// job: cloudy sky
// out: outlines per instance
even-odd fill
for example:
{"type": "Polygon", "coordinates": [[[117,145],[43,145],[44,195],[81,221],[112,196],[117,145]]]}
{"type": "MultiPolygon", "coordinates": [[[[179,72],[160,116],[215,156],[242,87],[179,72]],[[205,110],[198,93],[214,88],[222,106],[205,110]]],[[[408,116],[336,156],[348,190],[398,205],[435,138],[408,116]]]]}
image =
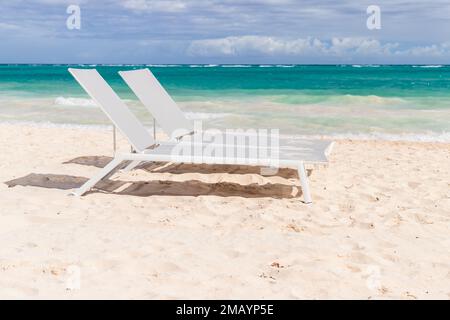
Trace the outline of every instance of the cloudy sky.
{"type": "Polygon", "coordinates": [[[418,63],[437,64],[450,63],[450,0],[369,0],[178,0],[0,0],[0,63],[247,63],[418,63]],[[81,12],[81,30],[69,30],[66,26],[66,21],[69,16],[66,11],[69,5],[79,5],[81,12]],[[369,5],[378,5],[381,10],[381,30],[368,30],[366,23],[369,16],[366,11],[369,5]]]}

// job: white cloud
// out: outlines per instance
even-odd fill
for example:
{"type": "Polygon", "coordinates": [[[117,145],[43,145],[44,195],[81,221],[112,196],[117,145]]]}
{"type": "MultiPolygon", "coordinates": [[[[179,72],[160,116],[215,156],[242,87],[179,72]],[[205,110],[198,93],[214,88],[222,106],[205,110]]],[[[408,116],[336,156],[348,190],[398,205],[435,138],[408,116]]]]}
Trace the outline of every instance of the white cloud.
{"type": "Polygon", "coordinates": [[[121,5],[126,8],[136,11],[163,12],[177,12],[184,11],[187,6],[185,2],[178,0],[126,0],[121,2],[121,5]]]}
{"type": "Polygon", "coordinates": [[[190,56],[207,57],[216,57],[275,56],[288,57],[303,56],[348,58],[349,57],[381,57],[385,58],[394,57],[413,57],[422,58],[445,57],[450,56],[450,42],[435,44],[424,46],[417,46],[407,49],[400,49],[400,44],[391,42],[383,43],[375,39],[356,37],[344,37],[340,38],[336,37],[326,41],[310,37],[306,38],[288,39],[265,36],[249,36],[233,36],[222,38],[198,40],[192,41],[188,47],[187,52],[190,56]]]}
{"type": "Polygon", "coordinates": [[[295,56],[317,54],[323,55],[342,56],[350,53],[366,55],[391,54],[399,44],[393,43],[381,44],[378,40],[363,38],[353,38],[349,37],[343,38],[332,38],[331,41],[323,41],[319,39],[310,37],[306,38],[288,39],[264,36],[241,36],[239,37],[230,37],[214,39],[197,40],[192,41],[188,49],[189,54],[195,56],[237,56],[255,53],[266,55],[278,55],[295,56]]]}
{"type": "Polygon", "coordinates": [[[328,53],[337,55],[341,55],[348,54],[349,52],[357,54],[366,55],[392,54],[399,45],[396,43],[390,43],[382,44],[380,41],[373,39],[357,37],[346,37],[344,38],[333,38],[330,45],[328,49],[328,53]]]}
{"type": "Polygon", "coordinates": [[[448,54],[450,54],[450,43],[445,43],[438,45],[434,44],[429,46],[416,47],[412,48],[406,52],[414,56],[442,56],[448,54]]]}
{"type": "Polygon", "coordinates": [[[269,55],[283,54],[290,55],[298,55],[310,52],[321,51],[325,50],[324,44],[320,40],[311,38],[290,40],[286,40],[274,37],[260,36],[250,36],[229,37],[216,39],[195,40],[191,43],[188,49],[188,53],[191,55],[208,56],[215,56],[219,55],[228,56],[236,56],[251,53],[257,53],[269,55]]]}
{"type": "Polygon", "coordinates": [[[65,5],[67,6],[73,4],[79,5],[84,4],[88,2],[88,0],[78,0],[76,1],[72,0],[35,0],[37,3],[45,5],[65,5]]]}
{"type": "Polygon", "coordinates": [[[1,23],[0,21],[0,30],[16,30],[20,28],[16,25],[7,23],[1,23]]]}
{"type": "Polygon", "coordinates": [[[419,57],[442,58],[450,58],[450,42],[443,42],[445,43],[427,45],[421,46],[415,46],[407,49],[401,50],[397,50],[392,53],[398,56],[411,57],[421,58],[419,57]]]}

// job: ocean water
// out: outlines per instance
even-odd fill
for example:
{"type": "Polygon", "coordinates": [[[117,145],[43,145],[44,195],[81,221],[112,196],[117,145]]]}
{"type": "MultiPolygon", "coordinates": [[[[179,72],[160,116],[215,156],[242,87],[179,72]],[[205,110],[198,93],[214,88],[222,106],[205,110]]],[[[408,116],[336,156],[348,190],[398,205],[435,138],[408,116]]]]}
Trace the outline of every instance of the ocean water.
{"type": "Polygon", "coordinates": [[[403,140],[450,141],[450,66],[440,65],[415,66],[349,65],[306,66],[302,65],[125,65],[121,66],[87,65],[0,65],[0,122],[23,122],[47,125],[68,125],[99,126],[108,125],[109,121],[68,72],[67,67],[96,68],[143,122],[150,127],[153,119],[118,75],[117,71],[144,68],[150,68],[155,75],[191,119],[203,122],[203,128],[231,128],[278,128],[282,134],[296,136],[322,136],[403,140]]]}

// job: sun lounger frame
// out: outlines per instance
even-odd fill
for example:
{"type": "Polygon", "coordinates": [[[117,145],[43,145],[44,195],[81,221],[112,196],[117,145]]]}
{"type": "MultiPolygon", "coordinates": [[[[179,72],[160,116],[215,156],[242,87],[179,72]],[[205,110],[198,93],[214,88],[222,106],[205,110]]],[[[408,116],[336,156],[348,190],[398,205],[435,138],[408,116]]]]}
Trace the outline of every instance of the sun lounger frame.
{"type": "MultiPolygon", "coordinates": [[[[244,158],[210,157],[186,155],[176,155],[166,152],[161,152],[162,147],[169,148],[179,146],[179,143],[189,143],[187,142],[165,142],[158,144],[155,141],[124,103],[95,69],[74,69],[70,68],[69,71],[86,91],[96,102],[113,123],[129,141],[135,151],[127,153],[115,153],[114,158],[106,166],[79,188],[70,193],[77,196],[82,196],[94,187],[98,182],[114,172],[125,161],[131,161],[131,163],[150,162],[156,161],[161,162],[203,164],[229,164],[259,166],[273,166],[273,159],[251,158],[244,158]]],[[[312,203],[312,199],[309,186],[307,174],[305,167],[305,161],[301,159],[282,159],[277,159],[277,164],[278,168],[293,168],[297,169],[305,203],[312,203]]],[[[327,157],[330,152],[333,144],[329,144],[324,152],[327,157]]],[[[316,162],[323,164],[327,162],[321,158],[316,162]]],[[[308,163],[315,163],[315,161],[308,161],[308,163]]]]}
{"type": "MultiPolygon", "coordinates": [[[[70,193],[76,196],[82,196],[93,188],[101,180],[115,171],[124,161],[155,162],[185,163],[196,164],[205,164],[209,165],[214,164],[227,164],[230,162],[225,159],[221,159],[214,157],[209,158],[201,157],[201,160],[195,157],[185,156],[180,156],[177,160],[173,155],[144,153],[117,153],[114,157],[112,161],[107,164],[103,169],[79,188],[70,193]]],[[[304,162],[300,161],[280,161],[280,167],[297,167],[301,187],[303,194],[304,202],[308,204],[313,202],[310,191],[309,184],[304,162]]],[[[238,165],[261,166],[267,165],[267,162],[255,160],[233,158],[233,163],[238,165]]]]}

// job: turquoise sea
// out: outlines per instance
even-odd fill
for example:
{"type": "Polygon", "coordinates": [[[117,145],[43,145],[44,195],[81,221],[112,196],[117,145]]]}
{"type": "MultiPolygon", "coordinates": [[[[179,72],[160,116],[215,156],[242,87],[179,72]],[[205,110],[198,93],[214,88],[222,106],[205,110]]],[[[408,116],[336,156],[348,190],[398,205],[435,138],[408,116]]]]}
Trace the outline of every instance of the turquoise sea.
{"type": "Polygon", "coordinates": [[[108,125],[108,120],[67,71],[67,67],[96,68],[145,124],[152,125],[151,117],[117,74],[121,70],[149,68],[191,119],[203,121],[204,128],[279,128],[282,134],[301,136],[334,136],[341,137],[439,141],[450,141],[450,66],[438,65],[406,65],[396,66],[374,65],[151,65],[127,65],[121,66],[89,65],[0,65],[0,122],[35,123],[45,125],[108,125]]]}

